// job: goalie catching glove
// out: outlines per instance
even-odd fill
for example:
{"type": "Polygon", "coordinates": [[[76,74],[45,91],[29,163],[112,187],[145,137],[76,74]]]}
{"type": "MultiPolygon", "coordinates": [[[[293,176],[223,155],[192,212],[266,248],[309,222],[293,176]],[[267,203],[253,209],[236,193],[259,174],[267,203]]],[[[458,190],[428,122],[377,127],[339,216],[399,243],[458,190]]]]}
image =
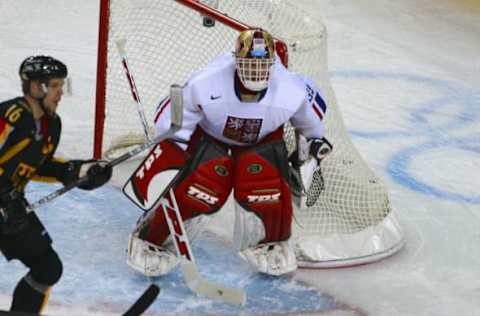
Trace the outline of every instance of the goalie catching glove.
{"type": "Polygon", "coordinates": [[[315,158],[320,162],[321,161],[328,155],[331,153],[333,147],[332,146],[330,142],[324,137],[320,139],[311,139],[308,141],[310,150],[310,155],[315,158]]]}
{"type": "Polygon", "coordinates": [[[320,169],[320,162],[330,154],[333,148],[331,144],[325,137],[319,138],[314,138],[307,140],[302,134],[297,134],[297,149],[290,155],[289,160],[291,164],[290,172],[291,188],[295,204],[300,208],[304,208],[313,205],[318,197],[318,195],[308,206],[306,202],[308,193],[312,184],[313,178],[315,173],[317,173],[323,184],[323,178],[320,169]],[[309,159],[312,157],[316,159],[309,159]]]}
{"type": "Polygon", "coordinates": [[[61,180],[64,185],[67,185],[81,178],[87,176],[86,180],[78,184],[78,188],[85,190],[92,190],[97,188],[103,185],[110,180],[112,173],[112,166],[108,165],[106,161],[101,161],[92,159],[90,160],[71,160],[66,163],[66,167],[64,173],[64,175],[61,180]]]}
{"type": "Polygon", "coordinates": [[[329,141],[324,137],[320,138],[322,139],[315,138],[307,140],[305,137],[299,134],[297,137],[297,150],[291,155],[291,160],[296,167],[300,166],[311,157],[314,157],[319,164],[327,155],[331,153],[333,147],[329,141]]]}

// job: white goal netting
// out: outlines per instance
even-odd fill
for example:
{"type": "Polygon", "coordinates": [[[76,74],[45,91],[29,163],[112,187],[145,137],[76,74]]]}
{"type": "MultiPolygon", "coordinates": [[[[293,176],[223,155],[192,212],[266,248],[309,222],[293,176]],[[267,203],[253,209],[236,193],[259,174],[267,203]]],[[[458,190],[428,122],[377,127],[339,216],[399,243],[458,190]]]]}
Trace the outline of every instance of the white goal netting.
{"type": "MultiPolygon", "coordinates": [[[[327,137],[334,145],[333,153],[322,163],[323,186],[317,180],[309,193],[309,201],[318,196],[314,205],[295,211],[293,240],[297,243],[297,255],[301,266],[331,267],[369,262],[390,255],[399,249],[403,243],[402,233],[392,211],[384,184],[369,168],[356,150],[348,136],[328,78],[326,44],[326,30],[318,15],[313,16],[295,7],[294,1],[276,0],[222,0],[203,2],[218,5],[218,10],[246,24],[264,28],[287,44],[289,52],[289,69],[314,79],[326,95],[328,108],[326,117],[327,137]]],[[[143,131],[115,43],[116,39],[123,38],[127,40],[126,48],[130,64],[150,125],[157,104],[168,92],[171,83],[184,83],[191,73],[204,66],[218,54],[233,50],[234,42],[238,34],[236,30],[217,22],[214,27],[205,27],[199,13],[172,0],[110,0],[108,56],[106,72],[107,80],[105,107],[106,111],[104,137],[101,151],[106,152],[125,143],[144,142],[143,131]]],[[[293,129],[286,127],[286,140],[291,150],[295,145],[293,129]]]]}

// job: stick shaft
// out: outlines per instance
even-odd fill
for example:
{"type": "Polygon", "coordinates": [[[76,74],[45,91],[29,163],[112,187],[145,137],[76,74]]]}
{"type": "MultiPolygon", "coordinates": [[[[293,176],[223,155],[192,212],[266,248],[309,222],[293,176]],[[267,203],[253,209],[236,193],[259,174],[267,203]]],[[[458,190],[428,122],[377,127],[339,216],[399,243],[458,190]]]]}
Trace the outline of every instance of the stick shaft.
{"type": "Polygon", "coordinates": [[[126,39],[121,39],[116,41],[117,48],[119,52],[122,62],[123,67],[125,71],[125,74],[129,83],[130,88],[133,99],[135,101],[138,114],[142,125],[144,130],[145,138],[146,136],[146,142],[150,140],[148,124],[146,119],[144,107],[141,101],[136,84],[134,79],[133,74],[130,70],[127,54],[125,46],[126,46],[126,39]]]}

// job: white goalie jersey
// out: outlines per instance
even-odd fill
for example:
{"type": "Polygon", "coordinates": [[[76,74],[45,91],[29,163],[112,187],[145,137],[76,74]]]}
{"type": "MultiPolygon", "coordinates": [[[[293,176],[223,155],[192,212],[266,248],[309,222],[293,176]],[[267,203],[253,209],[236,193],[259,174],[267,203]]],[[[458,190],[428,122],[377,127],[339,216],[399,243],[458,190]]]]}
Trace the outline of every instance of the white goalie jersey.
{"type": "MultiPolygon", "coordinates": [[[[261,95],[259,101],[249,102],[240,102],[239,93],[235,87],[235,60],[231,54],[225,54],[218,57],[206,67],[192,76],[183,89],[184,111],[184,118],[182,127],[175,135],[175,139],[182,142],[188,142],[198,124],[205,133],[226,144],[241,146],[246,146],[255,144],[290,120],[297,131],[307,138],[323,138],[325,131],[323,121],[326,110],[326,103],[321,93],[314,83],[305,78],[290,72],[281,64],[278,57],[271,70],[268,88],[261,95]]],[[[155,114],[155,125],[157,134],[164,133],[170,127],[170,112],[169,107],[170,101],[167,97],[160,103],[155,114]]]]}

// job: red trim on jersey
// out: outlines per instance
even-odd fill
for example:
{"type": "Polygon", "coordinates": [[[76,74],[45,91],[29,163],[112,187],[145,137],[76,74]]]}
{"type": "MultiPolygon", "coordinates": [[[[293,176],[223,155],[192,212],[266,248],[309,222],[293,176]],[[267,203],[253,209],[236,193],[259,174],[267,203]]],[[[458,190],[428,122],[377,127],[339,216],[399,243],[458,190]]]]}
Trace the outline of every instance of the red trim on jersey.
{"type": "Polygon", "coordinates": [[[41,132],[42,138],[48,134],[48,129],[49,123],[48,125],[48,120],[47,116],[44,115],[41,119],[41,132]]]}
{"type": "Polygon", "coordinates": [[[4,119],[0,118],[0,135],[4,133],[7,128],[8,130],[8,126],[9,124],[4,119]]]}
{"type": "Polygon", "coordinates": [[[2,147],[8,137],[8,136],[13,129],[11,125],[6,121],[4,119],[0,118],[0,147],[2,147]]]}
{"type": "Polygon", "coordinates": [[[319,116],[320,120],[323,120],[324,117],[322,113],[315,105],[315,103],[313,103],[312,106],[316,114],[319,116]]]}

